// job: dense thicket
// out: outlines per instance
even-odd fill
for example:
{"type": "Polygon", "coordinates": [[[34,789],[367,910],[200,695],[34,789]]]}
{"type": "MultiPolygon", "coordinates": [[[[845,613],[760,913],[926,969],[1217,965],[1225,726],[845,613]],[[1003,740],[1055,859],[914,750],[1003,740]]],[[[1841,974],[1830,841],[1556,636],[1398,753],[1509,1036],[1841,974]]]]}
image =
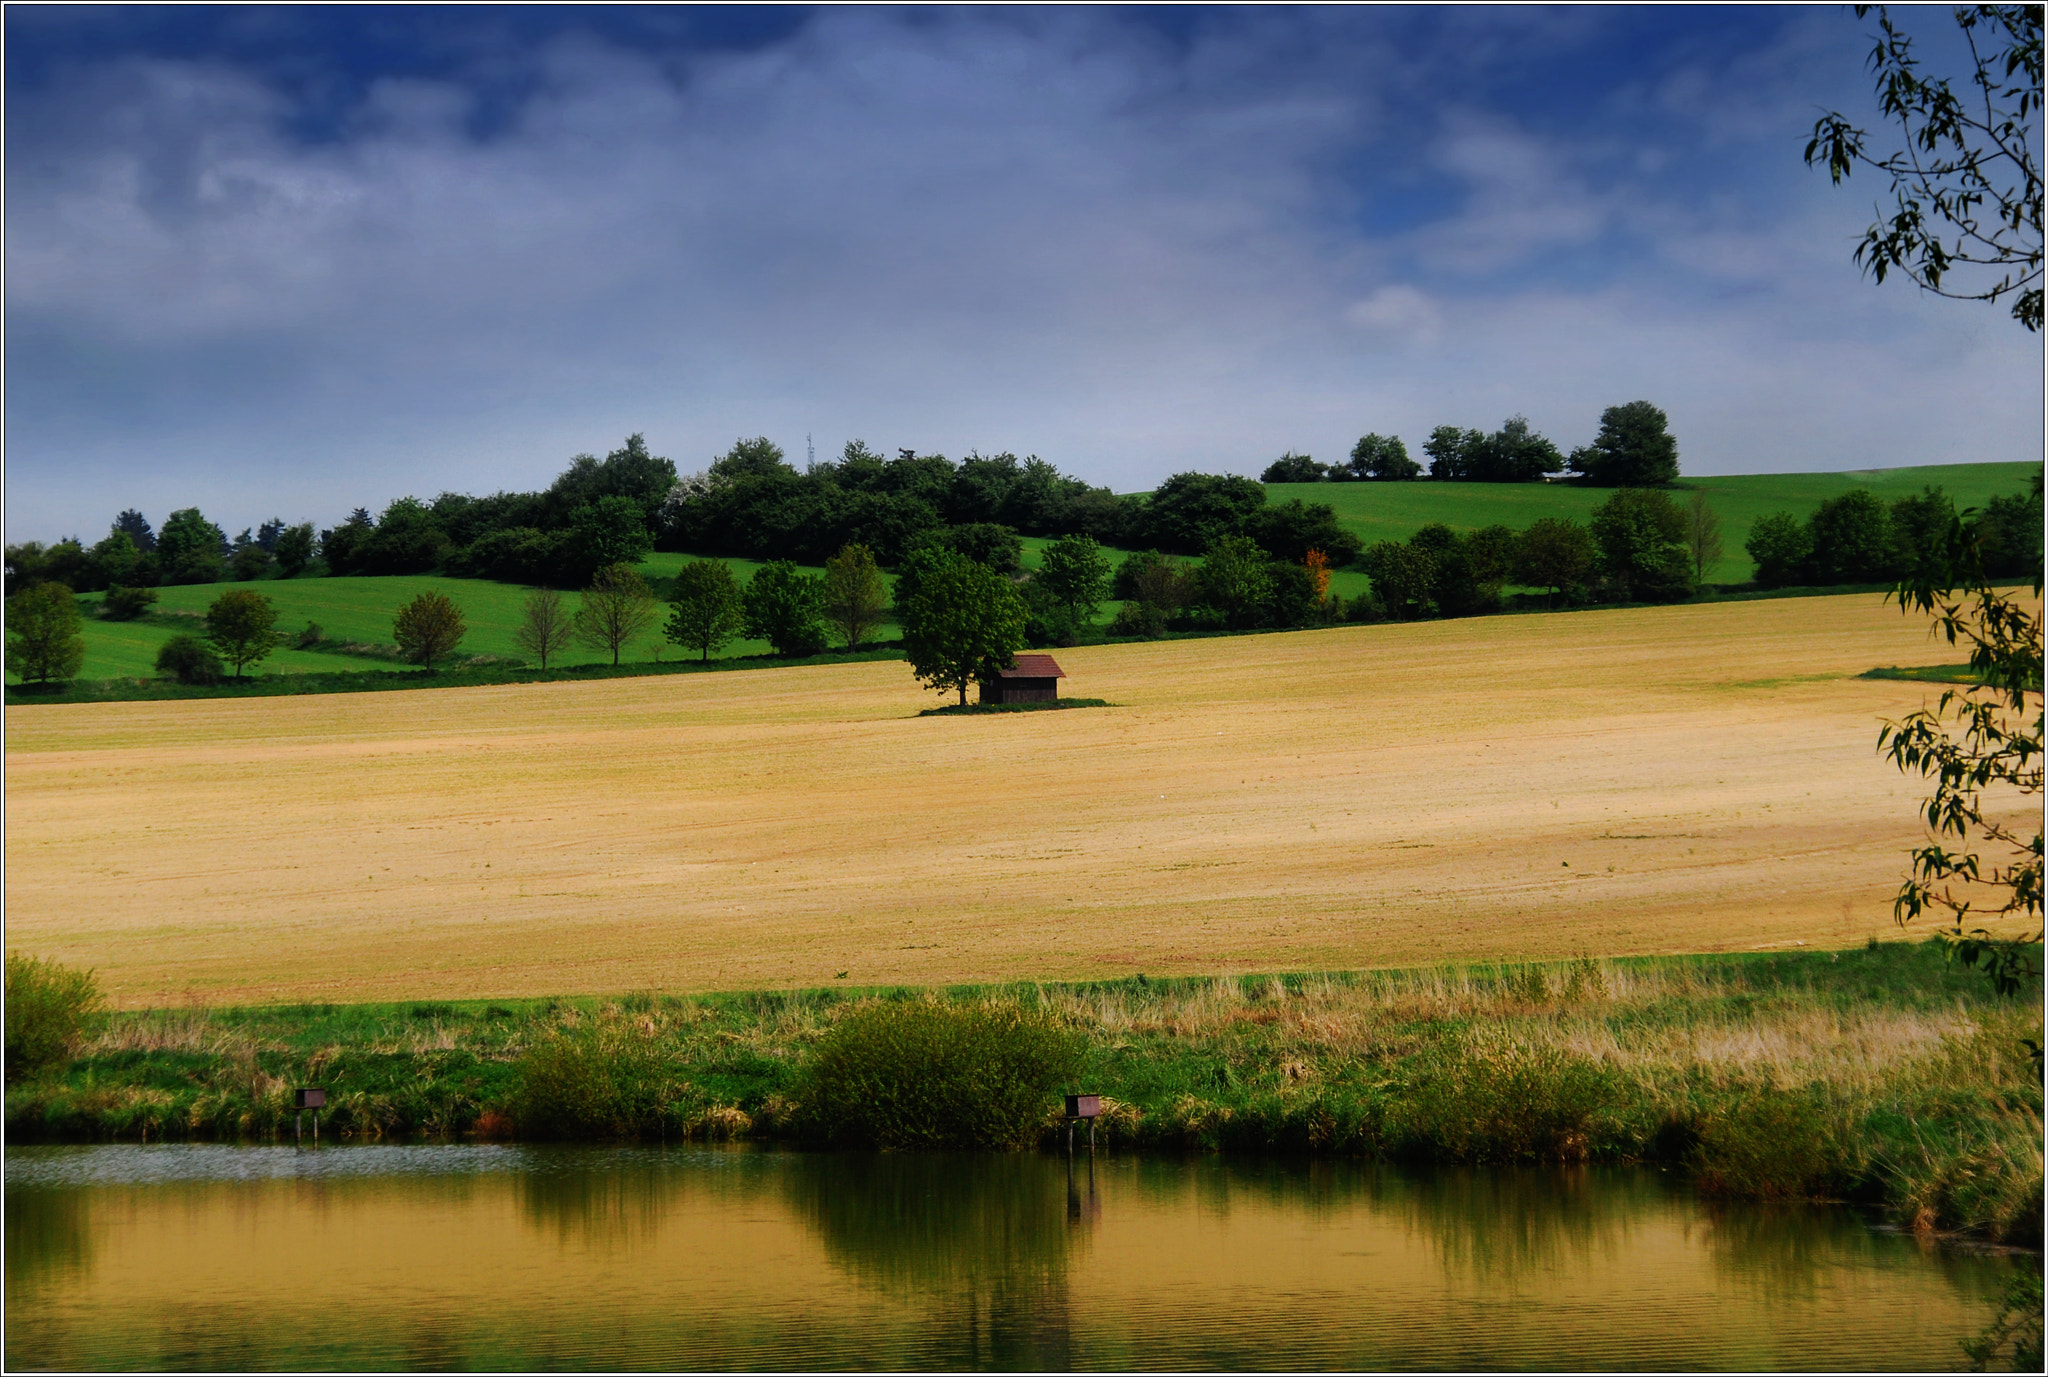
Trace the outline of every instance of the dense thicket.
{"type": "Polygon", "coordinates": [[[1405,542],[1382,541],[1367,549],[1359,560],[1372,582],[1372,590],[1341,611],[1350,620],[1405,620],[1473,615],[1500,609],[1508,584],[1545,590],[1545,603],[1604,601],[1674,602],[1690,596],[1695,586],[1683,512],[1664,492],[1653,490],[1619,489],[1593,513],[1587,527],[1566,519],[1542,518],[1520,533],[1500,524],[1461,534],[1443,523],[1430,523],[1405,542]]]}
{"type": "MultiPolygon", "coordinates": [[[[1804,520],[1790,513],[1774,513],[1755,521],[1744,547],[1756,565],[1756,582],[1766,588],[1802,585],[1825,586],[1849,583],[1885,583],[1914,576],[1927,552],[1940,549],[1939,538],[1955,516],[1953,501],[1933,486],[1887,504],[1866,490],[1855,490],[1824,502],[1804,520]]],[[[1984,573],[1993,580],[2035,577],[2042,566],[2043,500],[2041,476],[2036,474],[2030,491],[1991,499],[1977,523],[1984,573]]]]}

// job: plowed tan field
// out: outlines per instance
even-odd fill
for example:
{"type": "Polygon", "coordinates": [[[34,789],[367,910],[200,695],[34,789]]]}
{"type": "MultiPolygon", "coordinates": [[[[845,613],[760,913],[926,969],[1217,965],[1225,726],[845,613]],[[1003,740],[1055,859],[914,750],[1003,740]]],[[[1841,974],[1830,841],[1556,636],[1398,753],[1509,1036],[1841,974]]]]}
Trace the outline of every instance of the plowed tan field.
{"type": "Polygon", "coordinates": [[[1930,685],[1854,680],[1867,667],[1958,658],[1870,595],[1375,627],[1061,651],[1068,695],[1107,697],[1117,708],[964,718],[918,718],[936,699],[896,663],[423,692],[26,708],[7,712],[6,947],[95,967],[118,1004],[449,997],[872,983],[1351,967],[1428,961],[1839,945],[1893,932],[1888,916],[1923,792],[1873,753],[1877,723],[1934,697],[1930,685]]]}

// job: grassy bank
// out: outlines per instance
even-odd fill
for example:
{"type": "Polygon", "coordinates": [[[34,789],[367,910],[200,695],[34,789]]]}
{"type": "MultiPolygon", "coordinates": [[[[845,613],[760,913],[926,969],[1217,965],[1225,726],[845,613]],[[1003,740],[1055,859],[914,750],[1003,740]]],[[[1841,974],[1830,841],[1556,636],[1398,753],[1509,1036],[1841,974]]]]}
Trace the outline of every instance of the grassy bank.
{"type": "MultiPolygon", "coordinates": [[[[1112,1147],[1369,1155],[1440,1162],[1595,1161],[1661,1163],[1688,1170],[1703,1189],[1748,1197],[1853,1199],[1883,1205],[1903,1222],[2038,1245],[2042,1214],[2041,1083],[2020,1042],[2041,1036],[2041,1003],[1997,1000],[1980,978],[1948,969],[1931,945],[1898,943],[1841,952],[1636,959],[1350,973],[958,988],[937,997],[957,1001],[1009,999],[1046,1007],[1086,1039],[1084,1086],[1107,1097],[1098,1137],[1112,1147]]],[[[920,998],[925,992],[834,989],[686,997],[168,1010],[121,1013],[65,1071],[7,1091],[8,1142],[277,1137],[291,1132],[291,1086],[329,1087],[325,1134],[357,1140],[416,1135],[807,1138],[821,1132],[798,1097],[806,1051],[850,1008],[869,998],[920,998]],[[543,1104],[528,1081],[543,1064],[554,1088],[543,1104]]],[[[1062,1132],[1049,1102],[1045,1141],[1062,1132]]]]}

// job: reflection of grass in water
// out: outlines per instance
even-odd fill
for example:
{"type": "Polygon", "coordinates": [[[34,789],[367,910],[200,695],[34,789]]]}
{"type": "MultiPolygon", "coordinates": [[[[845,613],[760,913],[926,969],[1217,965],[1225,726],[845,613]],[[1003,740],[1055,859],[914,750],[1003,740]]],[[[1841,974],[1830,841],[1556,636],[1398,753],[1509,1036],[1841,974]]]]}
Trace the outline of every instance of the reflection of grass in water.
{"type": "Polygon", "coordinates": [[[4,1243],[4,1276],[7,1288],[29,1290],[79,1274],[90,1264],[94,1252],[86,1191],[73,1189],[26,1188],[9,1190],[6,1195],[4,1243]]]}
{"type": "Polygon", "coordinates": [[[1662,1204],[1654,1185],[1635,1173],[1619,1173],[1579,1167],[1541,1168],[1500,1167],[1482,1170],[1447,1168],[1390,1174],[1382,1207],[1392,1196],[1417,1231],[1433,1240],[1446,1272],[1463,1272],[1489,1282],[1524,1278],[1556,1270],[1568,1262],[1616,1252],[1640,1223],[1658,1213],[1662,1204]]]}

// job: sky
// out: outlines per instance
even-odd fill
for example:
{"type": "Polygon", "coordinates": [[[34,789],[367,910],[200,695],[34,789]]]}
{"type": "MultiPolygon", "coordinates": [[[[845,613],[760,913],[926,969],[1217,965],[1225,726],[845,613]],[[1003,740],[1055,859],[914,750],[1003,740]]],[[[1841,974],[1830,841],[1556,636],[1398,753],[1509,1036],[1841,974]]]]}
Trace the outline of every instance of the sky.
{"type": "MultiPolygon", "coordinates": [[[[1591,440],[1604,407],[1646,398],[1667,411],[1687,474],[1760,473],[2042,457],[2042,344],[1998,307],[1951,302],[1861,276],[1849,255],[1887,188],[1867,174],[1836,188],[1800,154],[1824,108],[1875,124],[1865,22],[1845,7],[788,8],[6,7],[6,539],[99,538],[119,510],[200,507],[231,534],[271,517],[328,524],[404,495],[542,488],[579,452],[606,453],[634,431],[688,474],[744,436],[768,435],[800,465],[859,438],[881,452],[1036,454],[1091,482],[1134,492],[1185,469],[1253,475],[1286,450],[1340,461],[1368,430],[1420,443],[1437,424],[1492,429],[1519,413],[1566,450],[1591,440]]],[[[1931,60],[1954,55],[1943,11],[1915,11],[1931,60]]]]}

